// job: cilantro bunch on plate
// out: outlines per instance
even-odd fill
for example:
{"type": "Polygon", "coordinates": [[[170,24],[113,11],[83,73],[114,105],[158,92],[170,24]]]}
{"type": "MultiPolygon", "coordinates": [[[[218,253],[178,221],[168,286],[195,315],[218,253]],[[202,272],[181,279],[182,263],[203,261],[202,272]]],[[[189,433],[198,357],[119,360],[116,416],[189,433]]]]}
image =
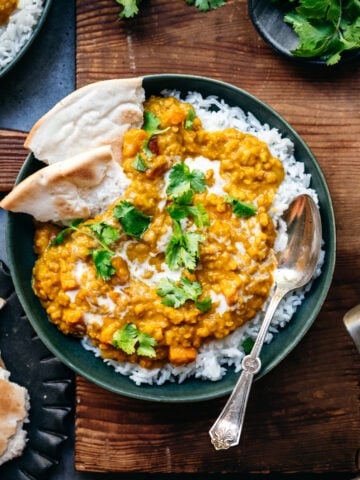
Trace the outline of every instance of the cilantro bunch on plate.
{"type": "Polygon", "coordinates": [[[285,11],[284,21],[291,26],[299,38],[299,44],[297,48],[291,52],[295,56],[308,58],[319,57],[326,61],[326,65],[333,65],[339,62],[343,53],[360,48],[360,0],[275,0],[276,4],[285,11]]]}

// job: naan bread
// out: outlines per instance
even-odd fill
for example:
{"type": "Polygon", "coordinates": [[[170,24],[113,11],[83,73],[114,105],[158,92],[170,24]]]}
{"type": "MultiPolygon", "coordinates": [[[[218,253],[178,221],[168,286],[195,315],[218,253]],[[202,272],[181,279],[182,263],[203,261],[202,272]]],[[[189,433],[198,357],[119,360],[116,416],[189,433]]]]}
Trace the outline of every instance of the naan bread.
{"type": "Polygon", "coordinates": [[[145,99],[145,94],[142,85],[142,78],[107,80],[90,84],[75,91],[60,101],[35,124],[25,141],[24,146],[33,152],[36,158],[50,164],[58,162],[93,148],[105,145],[112,145],[116,161],[121,161],[121,149],[124,133],[130,128],[141,127],[143,120],[143,103],[145,99]]]}
{"type": "Polygon", "coordinates": [[[28,412],[30,407],[29,402],[29,397],[27,389],[13,382],[9,381],[9,377],[10,373],[5,369],[0,366],[0,458],[0,465],[12,459],[21,455],[25,447],[26,443],[27,432],[23,428],[24,422],[28,421],[28,412]]]}
{"type": "Polygon", "coordinates": [[[41,222],[51,221],[57,223],[65,224],[73,219],[78,218],[86,219],[104,211],[113,201],[122,196],[130,182],[119,163],[114,160],[112,148],[108,145],[87,151],[66,160],[42,168],[22,181],[0,202],[0,207],[15,212],[28,213],[41,222]]]}

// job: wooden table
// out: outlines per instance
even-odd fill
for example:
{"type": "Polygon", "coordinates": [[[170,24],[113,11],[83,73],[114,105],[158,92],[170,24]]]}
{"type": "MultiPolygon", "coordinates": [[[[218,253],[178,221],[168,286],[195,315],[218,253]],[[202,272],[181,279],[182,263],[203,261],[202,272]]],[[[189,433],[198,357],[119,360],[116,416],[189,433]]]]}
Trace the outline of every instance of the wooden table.
{"type": "MultiPolygon", "coordinates": [[[[260,38],[249,20],[245,0],[228,0],[225,7],[204,14],[180,0],[154,0],[141,2],[141,13],[136,19],[118,21],[119,8],[113,0],[77,0],[77,55],[76,78],[78,87],[103,79],[158,73],[192,73],[226,81],[246,90],[274,108],[293,126],[309,145],[323,170],[333,199],[338,231],[337,265],[329,295],[314,325],[301,343],[275,370],[256,383],[251,394],[241,445],[228,451],[215,452],[206,433],[226,400],[222,399],[194,405],[158,405],[119,397],[90,384],[82,378],[77,378],[77,405],[75,459],[76,468],[81,471],[101,471],[168,473],[222,474],[229,473],[342,473],[353,475],[359,471],[360,433],[360,394],[359,379],[360,359],[342,323],[344,312],[360,301],[360,216],[357,211],[360,203],[360,118],[359,107],[360,89],[359,66],[354,64],[339,68],[308,68],[279,57],[260,38]]],[[[25,155],[22,145],[24,133],[0,131],[0,190],[10,190],[25,155]]]]}

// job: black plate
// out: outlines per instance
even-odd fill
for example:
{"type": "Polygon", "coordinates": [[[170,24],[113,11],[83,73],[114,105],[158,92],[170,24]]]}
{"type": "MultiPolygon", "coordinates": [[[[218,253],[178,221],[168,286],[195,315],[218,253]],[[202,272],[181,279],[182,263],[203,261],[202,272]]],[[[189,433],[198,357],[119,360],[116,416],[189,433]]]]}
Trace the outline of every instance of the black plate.
{"type": "Polygon", "coordinates": [[[72,381],[73,377],[70,371],[55,357],[49,352],[36,334],[25,316],[15,293],[11,278],[8,270],[4,263],[0,260],[0,296],[6,299],[7,303],[0,313],[0,344],[1,356],[7,368],[11,373],[10,379],[27,388],[30,395],[30,404],[29,423],[25,424],[25,428],[28,432],[28,440],[27,445],[22,456],[5,463],[0,468],[0,480],[44,480],[49,478],[49,469],[58,463],[60,459],[62,443],[67,439],[70,428],[70,413],[72,409],[72,381]]]}

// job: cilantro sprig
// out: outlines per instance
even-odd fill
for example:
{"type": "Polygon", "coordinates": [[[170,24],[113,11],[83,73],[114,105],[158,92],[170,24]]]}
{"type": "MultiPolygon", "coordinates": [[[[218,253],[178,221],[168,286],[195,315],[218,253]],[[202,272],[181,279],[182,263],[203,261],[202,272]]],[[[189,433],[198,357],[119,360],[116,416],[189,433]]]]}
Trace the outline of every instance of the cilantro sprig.
{"type": "Polygon", "coordinates": [[[211,298],[206,298],[199,301],[199,297],[202,293],[202,289],[201,284],[195,281],[193,282],[186,277],[181,277],[179,283],[179,284],[168,278],[161,279],[158,285],[157,294],[163,298],[161,303],[167,306],[178,308],[190,300],[195,302],[195,306],[202,312],[206,312],[211,309],[212,305],[211,298]]]}
{"type": "Polygon", "coordinates": [[[205,12],[214,9],[216,9],[226,4],[226,0],[186,0],[187,4],[196,6],[201,11],[205,12]]]}
{"type": "Polygon", "coordinates": [[[119,204],[114,207],[113,212],[113,216],[118,219],[123,229],[126,234],[136,238],[141,238],[141,237],[149,227],[151,221],[151,217],[145,214],[136,208],[130,201],[122,200],[119,204]]]}
{"type": "Polygon", "coordinates": [[[184,203],[186,204],[191,203],[194,193],[194,192],[203,193],[206,188],[205,176],[203,172],[197,169],[190,170],[188,166],[185,163],[181,162],[174,165],[171,170],[169,176],[169,183],[166,192],[172,199],[178,203],[184,203]]]}
{"type": "Polygon", "coordinates": [[[142,151],[136,155],[135,159],[133,163],[134,168],[141,172],[145,172],[151,166],[147,163],[153,157],[153,153],[149,146],[151,139],[155,136],[166,132],[169,128],[168,126],[164,129],[159,129],[161,121],[153,112],[149,111],[145,111],[144,115],[144,119],[143,130],[148,134],[146,139],[142,147],[142,151]]]}
{"type": "Polygon", "coordinates": [[[82,224],[83,220],[77,219],[70,223],[70,225],[61,231],[51,242],[49,247],[62,244],[67,236],[73,232],[79,232],[93,239],[101,248],[92,249],[89,253],[93,260],[96,270],[97,276],[105,280],[109,280],[116,271],[112,264],[111,260],[116,253],[109,248],[112,243],[119,239],[120,235],[119,230],[105,222],[97,222],[89,224],[86,223],[82,224]]]}
{"type": "Polygon", "coordinates": [[[239,217],[248,218],[255,215],[257,211],[256,206],[250,203],[243,202],[229,195],[226,195],[225,199],[225,203],[227,203],[231,205],[234,213],[239,217]]]}
{"type": "Polygon", "coordinates": [[[112,338],[112,345],[117,348],[124,351],[126,354],[131,355],[136,353],[140,356],[146,356],[152,358],[156,357],[156,351],[154,347],[157,345],[157,340],[147,333],[139,331],[135,324],[131,323],[127,323],[122,328],[115,331],[112,338]]]}
{"type": "MultiPolygon", "coordinates": [[[[93,239],[99,246],[99,248],[91,249],[89,253],[94,263],[97,276],[105,280],[109,280],[116,271],[112,263],[112,259],[116,253],[109,247],[120,238],[120,231],[116,228],[104,222],[84,223],[82,219],[76,219],[71,222],[68,227],[62,230],[49,244],[50,247],[62,244],[65,240],[67,236],[74,232],[79,232],[93,239]]],[[[113,217],[117,219],[121,225],[124,232],[129,235],[139,239],[147,229],[151,221],[151,217],[136,209],[134,205],[130,202],[123,200],[113,209],[113,217]]]]}
{"type": "Polygon", "coordinates": [[[174,204],[167,208],[167,209],[172,219],[178,221],[185,218],[189,216],[193,217],[196,226],[200,228],[210,225],[209,217],[205,208],[202,204],[188,205],[180,205],[174,204]]]}
{"type": "Polygon", "coordinates": [[[139,5],[141,2],[141,0],[114,0],[123,7],[119,15],[120,18],[131,18],[138,14],[139,10],[139,5]]]}
{"type": "Polygon", "coordinates": [[[173,234],[165,251],[165,256],[166,262],[170,269],[171,270],[178,270],[181,266],[191,271],[195,270],[200,254],[200,242],[204,241],[205,237],[203,235],[196,232],[185,232],[183,231],[179,222],[173,219],[173,234]]]}
{"type": "Polygon", "coordinates": [[[290,25],[299,38],[299,46],[291,52],[295,56],[308,58],[319,57],[326,61],[327,65],[333,65],[339,62],[344,52],[360,48],[360,4],[358,0],[289,0],[274,0],[285,12],[284,21],[290,25]]]}
{"type": "Polygon", "coordinates": [[[187,115],[184,126],[186,130],[192,130],[193,128],[193,124],[196,117],[195,109],[192,107],[190,107],[187,113],[187,115]]]}
{"type": "MultiPolygon", "coordinates": [[[[119,14],[119,18],[131,18],[135,16],[139,13],[139,5],[141,2],[141,0],[116,0],[117,3],[123,7],[121,12],[119,14]]],[[[226,0],[185,0],[187,4],[196,6],[200,11],[205,12],[209,10],[215,9],[225,4],[226,0]]]]}
{"type": "Polygon", "coordinates": [[[81,230],[77,227],[83,222],[83,219],[76,219],[72,221],[71,222],[68,227],[64,228],[54,239],[53,238],[49,245],[51,247],[53,246],[62,244],[67,236],[71,234],[72,232],[81,230]]]}

